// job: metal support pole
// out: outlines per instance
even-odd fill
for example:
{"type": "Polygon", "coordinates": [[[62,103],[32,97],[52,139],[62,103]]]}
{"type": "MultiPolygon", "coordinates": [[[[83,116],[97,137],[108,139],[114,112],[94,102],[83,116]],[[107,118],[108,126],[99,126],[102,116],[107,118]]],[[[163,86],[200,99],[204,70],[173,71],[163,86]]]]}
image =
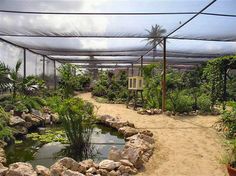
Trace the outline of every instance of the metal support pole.
{"type": "Polygon", "coordinates": [[[26,76],[26,49],[24,49],[23,52],[23,60],[24,64],[23,62],[24,69],[23,67],[24,70],[22,71],[24,71],[23,74],[24,79],[26,76]]]}
{"type": "Polygon", "coordinates": [[[163,68],[162,83],[162,112],[165,112],[166,108],[166,38],[164,38],[163,41],[163,68]]]}
{"type": "Polygon", "coordinates": [[[141,76],[143,76],[143,56],[141,56],[141,76]]]}
{"type": "Polygon", "coordinates": [[[45,56],[43,56],[43,80],[45,80],[45,56]]]}
{"type": "Polygon", "coordinates": [[[57,82],[56,69],[56,61],[55,60],[53,61],[54,67],[54,88],[56,91],[57,86],[57,82]]]}

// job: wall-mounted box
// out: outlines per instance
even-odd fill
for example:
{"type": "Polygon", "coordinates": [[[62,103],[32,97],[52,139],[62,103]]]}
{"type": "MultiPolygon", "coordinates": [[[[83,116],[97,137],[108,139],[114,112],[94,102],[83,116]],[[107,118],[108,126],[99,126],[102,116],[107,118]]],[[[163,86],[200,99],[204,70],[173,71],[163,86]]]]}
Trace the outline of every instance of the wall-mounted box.
{"type": "Polygon", "coordinates": [[[143,77],[139,76],[134,76],[132,77],[128,77],[128,89],[131,90],[143,90],[143,77]]]}

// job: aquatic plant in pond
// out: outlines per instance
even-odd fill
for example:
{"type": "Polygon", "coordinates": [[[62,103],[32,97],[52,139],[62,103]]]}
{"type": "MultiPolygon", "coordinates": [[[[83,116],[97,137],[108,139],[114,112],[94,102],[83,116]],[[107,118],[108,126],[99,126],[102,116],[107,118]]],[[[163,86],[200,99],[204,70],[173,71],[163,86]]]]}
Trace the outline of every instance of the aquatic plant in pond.
{"type": "Polygon", "coordinates": [[[48,129],[47,128],[43,134],[35,133],[37,132],[33,133],[27,134],[27,137],[30,138],[35,141],[40,141],[42,143],[59,142],[63,144],[68,144],[69,142],[67,138],[64,130],[54,129],[55,130],[48,129]]]}
{"type": "Polygon", "coordinates": [[[80,150],[86,149],[89,144],[90,140],[90,136],[92,132],[94,120],[95,120],[93,112],[93,106],[91,103],[83,101],[82,99],[78,98],[69,98],[64,100],[61,104],[59,104],[57,111],[62,122],[63,128],[64,126],[65,133],[72,147],[73,147],[80,150]]]}
{"type": "Polygon", "coordinates": [[[69,144],[63,144],[59,142],[51,142],[44,140],[46,133],[55,132],[54,134],[59,134],[60,136],[62,132],[65,132],[61,126],[52,127],[48,127],[45,134],[41,134],[43,140],[39,141],[37,137],[41,135],[37,133],[30,133],[33,135],[26,135],[31,137],[26,138],[21,141],[18,141],[11,145],[6,148],[7,164],[9,164],[20,161],[26,162],[30,162],[34,166],[39,165],[43,165],[47,167],[51,166],[54,163],[59,159],[63,157],[70,157],[78,161],[81,161],[85,159],[91,158],[96,161],[100,161],[105,158],[106,158],[111,147],[114,145],[118,148],[122,148],[125,142],[122,136],[118,134],[118,132],[108,127],[105,127],[100,125],[96,125],[93,129],[93,133],[91,135],[91,141],[90,150],[85,151],[83,150],[72,150],[69,144]]]}

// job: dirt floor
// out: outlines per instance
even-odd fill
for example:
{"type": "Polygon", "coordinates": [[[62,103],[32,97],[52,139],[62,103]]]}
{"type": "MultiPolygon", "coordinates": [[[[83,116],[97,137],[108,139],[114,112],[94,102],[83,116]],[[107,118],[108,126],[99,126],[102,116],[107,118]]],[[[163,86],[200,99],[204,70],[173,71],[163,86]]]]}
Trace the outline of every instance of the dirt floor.
{"type": "Polygon", "coordinates": [[[141,115],[131,109],[127,109],[125,105],[119,104],[104,104],[95,102],[90,93],[84,93],[79,95],[80,97],[93,103],[98,108],[97,113],[99,115],[108,114],[112,116],[116,116],[128,120],[136,125],[136,127],[141,128],[148,129],[154,133],[156,141],[154,154],[145,166],[146,169],[137,175],[142,176],[227,176],[225,166],[219,163],[224,152],[223,143],[223,139],[211,126],[217,121],[217,117],[213,116],[182,117],[170,117],[163,115],[155,115],[151,116],[145,115],[141,115]]]}

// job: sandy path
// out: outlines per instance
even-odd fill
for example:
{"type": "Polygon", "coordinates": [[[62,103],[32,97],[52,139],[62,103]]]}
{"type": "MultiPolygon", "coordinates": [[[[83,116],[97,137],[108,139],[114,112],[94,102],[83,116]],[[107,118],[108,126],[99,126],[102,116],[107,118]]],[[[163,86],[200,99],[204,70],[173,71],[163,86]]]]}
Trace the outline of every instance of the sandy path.
{"type": "Polygon", "coordinates": [[[107,114],[123,118],[132,122],[139,128],[144,128],[152,131],[156,140],[156,148],[154,154],[146,165],[146,170],[137,175],[148,176],[227,176],[224,166],[220,164],[220,159],[224,151],[222,145],[223,139],[219,137],[215,130],[211,128],[212,125],[218,118],[213,116],[203,117],[200,116],[196,117],[188,117],[173,118],[162,115],[152,116],[140,115],[136,112],[125,107],[125,105],[117,104],[104,104],[95,102],[91,97],[91,93],[84,93],[78,96],[93,103],[99,108],[97,113],[100,115],[107,114]]]}

